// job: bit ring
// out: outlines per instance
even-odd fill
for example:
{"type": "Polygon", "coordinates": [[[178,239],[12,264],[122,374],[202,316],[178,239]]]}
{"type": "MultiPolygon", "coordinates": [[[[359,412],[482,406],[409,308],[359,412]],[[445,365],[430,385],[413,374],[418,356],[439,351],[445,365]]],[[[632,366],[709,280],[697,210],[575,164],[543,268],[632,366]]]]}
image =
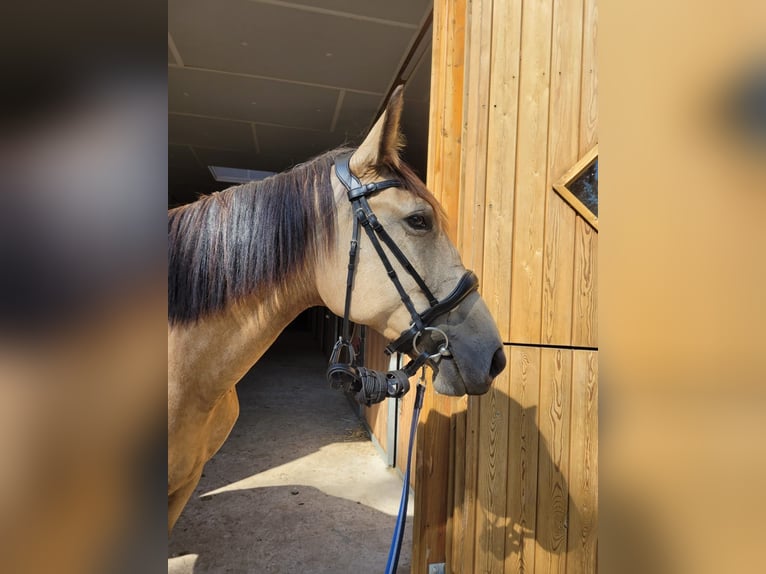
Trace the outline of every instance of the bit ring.
{"type": "Polygon", "coordinates": [[[451,356],[449,349],[449,340],[447,334],[441,329],[434,327],[425,327],[424,329],[416,334],[413,339],[412,346],[415,352],[420,356],[421,352],[417,345],[418,340],[425,331],[430,331],[438,333],[444,338],[444,342],[439,345],[437,352],[427,357],[431,360],[439,360],[443,357],[451,356]]]}

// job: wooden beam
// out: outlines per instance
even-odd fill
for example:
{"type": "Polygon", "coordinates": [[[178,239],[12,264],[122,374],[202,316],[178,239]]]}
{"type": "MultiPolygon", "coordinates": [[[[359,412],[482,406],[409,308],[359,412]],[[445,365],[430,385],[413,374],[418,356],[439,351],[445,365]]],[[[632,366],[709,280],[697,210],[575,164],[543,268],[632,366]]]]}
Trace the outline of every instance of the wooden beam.
{"type": "Polygon", "coordinates": [[[521,60],[519,72],[518,110],[515,134],[516,138],[513,219],[510,294],[510,343],[541,343],[542,282],[543,278],[543,253],[547,190],[548,139],[550,131],[559,127],[549,124],[549,106],[551,83],[550,65],[553,12],[554,1],[542,0],[523,4],[521,19],[521,60]]]}
{"type": "Polygon", "coordinates": [[[569,485],[570,498],[569,505],[568,550],[566,561],[566,574],[591,574],[597,571],[597,539],[598,457],[598,353],[593,351],[574,351],[573,361],[571,409],[572,416],[569,485]]]}

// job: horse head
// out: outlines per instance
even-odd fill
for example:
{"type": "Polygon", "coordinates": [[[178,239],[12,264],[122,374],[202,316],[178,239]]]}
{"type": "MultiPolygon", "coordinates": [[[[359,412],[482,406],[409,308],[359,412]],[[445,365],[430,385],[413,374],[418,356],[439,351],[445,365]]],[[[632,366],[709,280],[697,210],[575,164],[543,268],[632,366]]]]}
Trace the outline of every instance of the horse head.
{"type": "Polygon", "coordinates": [[[466,270],[455,247],[447,235],[443,212],[433,195],[400,158],[403,140],[399,130],[404,93],[399,87],[393,94],[387,107],[359,148],[343,160],[343,172],[337,164],[332,179],[337,218],[327,260],[316,264],[317,289],[324,304],[336,314],[343,316],[346,309],[346,287],[351,237],[358,237],[356,255],[351,257],[354,268],[348,316],[351,321],[369,326],[391,341],[398,340],[398,350],[414,356],[420,352],[416,346],[440,345],[445,337],[450,344],[435,367],[434,388],[438,393],[457,396],[486,393],[493,379],[505,368],[506,360],[498,329],[485,303],[476,290],[475,277],[466,270]],[[378,226],[383,229],[382,241],[376,242],[372,228],[378,226]],[[416,325],[423,316],[427,318],[428,332],[416,325]],[[406,268],[410,263],[415,274],[406,268]],[[396,256],[397,248],[404,257],[396,256]]]}

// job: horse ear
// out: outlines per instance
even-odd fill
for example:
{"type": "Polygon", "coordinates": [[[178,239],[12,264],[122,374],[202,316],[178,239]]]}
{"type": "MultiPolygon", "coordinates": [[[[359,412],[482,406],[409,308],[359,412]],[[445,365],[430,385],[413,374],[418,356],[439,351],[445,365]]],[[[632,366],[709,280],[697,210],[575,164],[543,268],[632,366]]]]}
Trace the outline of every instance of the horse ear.
{"type": "Polygon", "coordinates": [[[384,165],[391,165],[398,168],[400,162],[399,153],[403,146],[403,138],[400,131],[400,122],[403,105],[403,86],[399,85],[394,90],[383,113],[372,128],[359,148],[355,151],[350,160],[350,167],[355,174],[362,174],[368,169],[384,165]]]}

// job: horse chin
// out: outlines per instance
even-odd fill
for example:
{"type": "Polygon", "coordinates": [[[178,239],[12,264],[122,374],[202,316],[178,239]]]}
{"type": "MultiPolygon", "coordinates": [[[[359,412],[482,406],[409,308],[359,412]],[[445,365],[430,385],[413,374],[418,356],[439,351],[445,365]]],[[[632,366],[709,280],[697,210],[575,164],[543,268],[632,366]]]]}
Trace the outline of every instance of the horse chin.
{"type": "Polygon", "coordinates": [[[434,388],[437,393],[450,396],[477,395],[486,393],[489,389],[492,382],[491,378],[487,376],[481,381],[474,380],[466,381],[461,374],[458,362],[452,358],[446,358],[439,363],[438,368],[434,374],[433,383],[434,388]]]}

